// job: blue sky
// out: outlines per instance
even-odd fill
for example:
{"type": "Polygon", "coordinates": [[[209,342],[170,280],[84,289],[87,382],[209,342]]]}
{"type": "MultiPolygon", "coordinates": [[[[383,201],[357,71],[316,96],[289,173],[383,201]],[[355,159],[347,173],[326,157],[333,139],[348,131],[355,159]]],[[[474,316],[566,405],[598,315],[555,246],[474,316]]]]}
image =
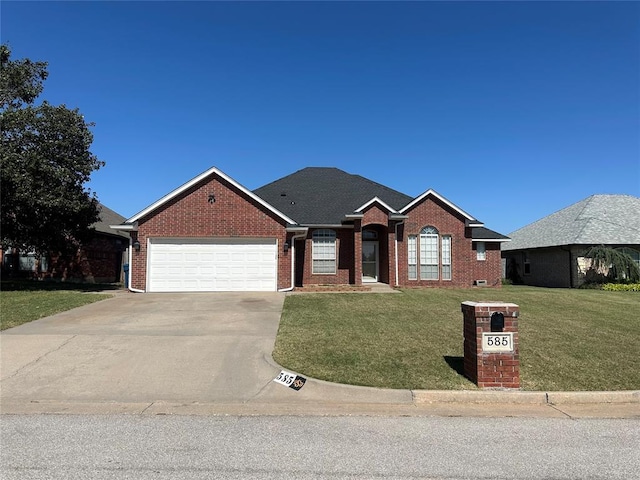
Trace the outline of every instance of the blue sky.
{"type": "Polygon", "coordinates": [[[507,233],[598,192],[640,195],[640,2],[236,2],[1,2],[1,40],[11,46],[14,57],[48,61],[50,75],[41,99],[79,109],[88,121],[95,122],[93,152],[107,163],[87,185],[103,203],[127,218],[214,165],[251,190],[308,166],[333,166],[368,178],[415,197],[430,187],[501,234],[507,233]]]}

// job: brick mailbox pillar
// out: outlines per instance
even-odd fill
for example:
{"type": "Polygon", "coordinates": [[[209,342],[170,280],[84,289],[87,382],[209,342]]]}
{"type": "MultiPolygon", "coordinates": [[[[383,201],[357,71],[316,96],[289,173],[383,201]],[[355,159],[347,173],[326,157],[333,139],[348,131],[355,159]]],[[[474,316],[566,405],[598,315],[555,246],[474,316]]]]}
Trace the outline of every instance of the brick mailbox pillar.
{"type": "Polygon", "coordinates": [[[464,375],[481,388],[520,388],[519,358],[519,341],[518,328],[519,306],[511,303],[493,302],[479,302],[465,301],[461,305],[464,321],[464,375]]]}

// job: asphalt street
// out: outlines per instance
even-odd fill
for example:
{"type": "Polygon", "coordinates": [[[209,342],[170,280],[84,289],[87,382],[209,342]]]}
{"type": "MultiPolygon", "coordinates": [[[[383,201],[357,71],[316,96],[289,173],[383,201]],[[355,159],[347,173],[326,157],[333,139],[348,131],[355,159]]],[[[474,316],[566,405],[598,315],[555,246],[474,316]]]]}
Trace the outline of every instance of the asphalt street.
{"type": "Polygon", "coordinates": [[[5,480],[56,479],[228,479],[480,479],[484,480],[523,479],[609,479],[637,479],[640,471],[640,430],[638,421],[631,419],[590,420],[506,418],[241,416],[39,415],[3,415],[1,419],[1,478],[5,480]]]}

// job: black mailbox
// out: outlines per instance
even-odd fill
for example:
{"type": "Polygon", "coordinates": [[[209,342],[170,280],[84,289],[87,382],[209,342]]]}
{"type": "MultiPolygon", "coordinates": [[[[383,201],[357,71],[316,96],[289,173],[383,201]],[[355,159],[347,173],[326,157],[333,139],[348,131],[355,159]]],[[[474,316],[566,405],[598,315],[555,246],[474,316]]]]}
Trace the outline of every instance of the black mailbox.
{"type": "Polygon", "coordinates": [[[490,326],[491,332],[503,332],[504,328],[504,316],[502,313],[496,312],[491,315],[490,322],[490,326]]]}

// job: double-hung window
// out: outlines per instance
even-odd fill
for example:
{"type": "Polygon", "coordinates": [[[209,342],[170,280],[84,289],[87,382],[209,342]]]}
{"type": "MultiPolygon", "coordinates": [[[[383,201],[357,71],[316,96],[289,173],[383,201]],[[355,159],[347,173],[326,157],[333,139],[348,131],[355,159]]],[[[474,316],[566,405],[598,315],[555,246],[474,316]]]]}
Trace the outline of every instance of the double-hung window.
{"type": "Polygon", "coordinates": [[[526,250],[522,255],[523,256],[524,274],[528,276],[531,272],[531,268],[529,254],[526,250]]]}
{"type": "Polygon", "coordinates": [[[312,235],[312,256],[313,260],[312,270],[313,274],[336,274],[336,235],[335,231],[327,229],[320,229],[314,231],[312,235]]]}
{"type": "Polygon", "coordinates": [[[439,276],[438,272],[439,266],[438,231],[433,227],[426,227],[421,230],[420,237],[420,280],[438,280],[439,276]]]}
{"type": "Polygon", "coordinates": [[[476,245],[477,261],[482,261],[486,260],[486,246],[485,242],[477,242],[476,245]]]}
{"type": "Polygon", "coordinates": [[[442,246],[442,280],[452,280],[451,259],[451,236],[447,235],[443,235],[441,240],[442,246]]]}
{"type": "Polygon", "coordinates": [[[408,280],[417,280],[417,237],[414,235],[408,235],[408,280]]]}

